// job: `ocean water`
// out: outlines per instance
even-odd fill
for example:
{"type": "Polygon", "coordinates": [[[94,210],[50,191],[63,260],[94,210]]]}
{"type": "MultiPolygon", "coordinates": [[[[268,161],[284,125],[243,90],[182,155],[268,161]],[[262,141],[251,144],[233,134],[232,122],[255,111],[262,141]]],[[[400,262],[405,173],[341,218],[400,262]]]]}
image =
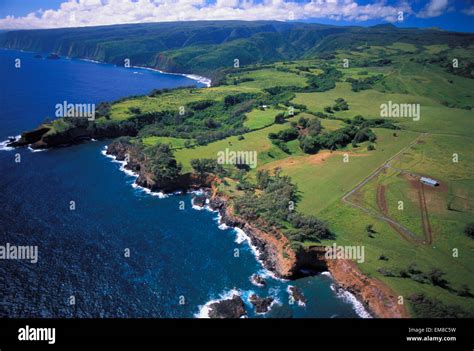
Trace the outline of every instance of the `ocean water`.
{"type": "MultiPolygon", "coordinates": [[[[277,300],[271,311],[262,317],[356,317],[360,316],[349,295],[333,292],[331,278],[324,274],[291,282],[274,279],[265,271],[246,242],[240,240],[237,232],[230,228],[220,230],[216,213],[192,208],[191,195],[175,195],[164,198],[152,195],[133,187],[134,178],[120,170],[120,165],[101,154],[108,142],[102,141],[34,153],[27,148],[0,151],[0,245],[37,245],[39,258],[37,263],[21,260],[0,260],[0,317],[198,317],[207,302],[239,292],[244,300],[250,317],[256,316],[246,298],[253,292],[263,297],[272,296],[277,300]],[[304,307],[289,303],[287,285],[295,285],[302,289],[309,302],[304,307]],[[254,287],[249,277],[256,272],[267,276],[267,287],[254,287]],[[233,257],[236,247],[240,253],[239,257],[233,257]],[[15,162],[18,153],[22,162],[15,162]],[[75,304],[70,305],[71,297],[75,298],[75,304]],[[72,200],[76,209],[69,208],[72,200]]],[[[0,141],[34,127],[54,112],[54,105],[65,100],[74,103],[94,103],[113,100],[129,95],[144,94],[155,88],[185,86],[196,83],[185,77],[69,59],[53,60],[35,59],[32,53],[0,50],[0,141]],[[15,58],[20,58],[22,66],[18,70],[14,65],[15,58]]]]}

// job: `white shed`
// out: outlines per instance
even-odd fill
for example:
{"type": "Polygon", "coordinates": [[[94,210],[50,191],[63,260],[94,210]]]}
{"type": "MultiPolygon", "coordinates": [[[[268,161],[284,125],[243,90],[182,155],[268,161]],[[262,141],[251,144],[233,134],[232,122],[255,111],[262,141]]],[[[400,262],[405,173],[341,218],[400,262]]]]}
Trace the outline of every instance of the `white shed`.
{"type": "Polygon", "coordinates": [[[432,186],[434,187],[439,185],[439,182],[436,180],[429,178],[425,177],[421,177],[420,180],[422,183],[427,185],[432,186]]]}

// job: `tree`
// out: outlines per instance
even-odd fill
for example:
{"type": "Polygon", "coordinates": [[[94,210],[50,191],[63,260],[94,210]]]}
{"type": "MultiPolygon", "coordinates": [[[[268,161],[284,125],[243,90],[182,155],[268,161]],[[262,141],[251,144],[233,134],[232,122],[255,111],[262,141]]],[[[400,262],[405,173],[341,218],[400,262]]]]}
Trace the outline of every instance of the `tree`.
{"type": "Polygon", "coordinates": [[[180,175],[182,167],[175,159],[170,148],[168,144],[161,144],[159,143],[155,145],[147,148],[145,151],[147,161],[146,166],[147,170],[153,174],[155,178],[158,182],[163,181],[176,179],[180,175]]]}
{"type": "Polygon", "coordinates": [[[305,136],[300,139],[300,143],[299,144],[302,151],[309,154],[313,154],[318,152],[322,147],[317,137],[309,136],[305,136]]]}
{"type": "Polygon", "coordinates": [[[223,170],[223,169],[222,165],[218,164],[216,160],[214,159],[191,159],[190,163],[192,167],[195,172],[201,175],[212,173],[213,174],[220,174],[223,170]]]}
{"type": "Polygon", "coordinates": [[[470,290],[469,286],[466,284],[462,284],[460,288],[457,293],[459,296],[468,297],[473,297],[473,295],[470,290]]]}
{"type": "Polygon", "coordinates": [[[256,178],[257,182],[257,186],[259,189],[263,189],[267,187],[269,183],[270,179],[269,172],[268,170],[258,170],[257,173],[256,178]]]}
{"type": "Polygon", "coordinates": [[[285,118],[284,113],[278,113],[275,117],[274,122],[275,120],[275,123],[279,124],[283,124],[285,122],[285,118]]]}
{"type": "Polygon", "coordinates": [[[428,278],[431,282],[432,284],[436,286],[445,287],[447,284],[448,282],[442,277],[446,274],[437,268],[432,268],[428,273],[428,278]]]}
{"type": "Polygon", "coordinates": [[[464,233],[470,237],[470,238],[474,238],[474,222],[472,222],[467,224],[464,230],[464,233]]]}

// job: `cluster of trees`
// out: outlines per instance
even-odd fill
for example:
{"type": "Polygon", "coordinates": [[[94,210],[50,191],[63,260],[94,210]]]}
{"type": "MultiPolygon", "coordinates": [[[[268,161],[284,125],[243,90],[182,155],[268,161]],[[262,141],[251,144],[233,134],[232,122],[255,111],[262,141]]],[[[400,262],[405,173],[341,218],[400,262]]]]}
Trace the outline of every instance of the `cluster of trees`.
{"type": "Polygon", "coordinates": [[[345,80],[350,83],[351,83],[352,91],[357,92],[363,90],[371,89],[376,83],[382,79],[383,79],[383,75],[379,74],[381,75],[376,75],[359,79],[352,78],[350,77],[345,80]]]}
{"type": "Polygon", "coordinates": [[[331,108],[335,111],[340,111],[349,110],[349,106],[347,102],[344,98],[340,97],[335,100],[335,104],[331,108]]]}
{"type": "Polygon", "coordinates": [[[362,116],[361,115],[357,115],[352,119],[346,119],[345,122],[346,123],[350,125],[354,125],[359,127],[362,128],[383,128],[396,130],[400,128],[391,120],[380,118],[370,119],[366,119],[362,116]]]}
{"type": "Polygon", "coordinates": [[[305,135],[300,138],[300,148],[306,153],[315,153],[322,149],[326,149],[333,150],[347,145],[352,142],[353,146],[360,142],[369,141],[373,142],[376,140],[376,136],[370,128],[362,128],[352,125],[331,132],[315,135],[305,135]]]}
{"type": "MultiPolygon", "coordinates": [[[[348,126],[337,130],[325,133],[321,133],[322,127],[319,119],[316,118],[312,119],[301,117],[297,123],[292,123],[292,127],[281,131],[277,133],[270,133],[268,136],[272,143],[285,152],[291,153],[286,143],[293,140],[299,139],[299,147],[306,153],[312,154],[317,152],[322,149],[327,149],[332,150],[343,147],[351,143],[354,147],[359,143],[367,141],[375,142],[376,136],[369,126],[381,127],[386,124],[392,129],[396,129],[391,123],[382,119],[376,120],[365,120],[363,117],[359,116],[352,120],[347,120],[348,126]]],[[[372,145],[371,150],[376,149],[372,145]]],[[[342,99],[338,99],[340,104],[342,99]]]]}
{"type": "Polygon", "coordinates": [[[303,87],[293,86],[278,86],[266,88],[263,90],[273,96],[281,95],[285,93],[308,92],[323,92],[335,88],[336,82],[340,80],[342,76],[342,72],[333,67],[328,66],[323,68],[323,73],[318,75],[312,74],[306,74],[307,80],[307,86],[303,87]]]}
{"type": "Polygon", "coordinates": [[[323,69],[323,73],[318,75],[309,75],[308,82],[308,86],[304,91],[311,92],[323,92],[334,88],[337,81],[342,77],[342,73],[334,67],[327,67],[323,69]]]}
{"type": "Polygon", "coordinates": [[[325,112],[330,113],[334,113],[334,111],[340,111],[349,110],[349,106],[346,100],[345,99],[340,97],[335,100],[335,104],[332,106],[327,106],[324,108],[325,112]]]}
{"type": "Polygon", "coordinates": [[[422,293],[419,293],[408,296],[412,306],[417,316],[417,317],[426,318],[470,318],[474,317],[474,313],[463,310],[460,306],[456,305],[446,306],[448,305],[443,304],[440,300],[428,297],[422,293]]]}
{"type": "Polygon", "coordinates": [[[238,94],[228,95],[224,97],[224,102],[225,106],[233,106],[242,102],[253,99],[256,95],[249,93],[240,93],[238,94]]]}
{"type": "Polygon", "coordinates": [[[415,58],[414,61],[423,65],[430,64],[438,65],[443,68],[448,72],[455,75],[467,78],[473,78],[474,64],[473,60],[463,59],[458,60],[458,66],[453,68],[453,58],[445,53],[441,53],[434,56],[428,56],[415,58]]]}
{"type": "Polygon", "coordinates": [[[299,128],[303,129],[306,131],[306,135],[310,135],[313,136],[319,134],[322,130],[322,126],[320,120],[316,118],[312,119],[309,119],[304,117],[300,117],[296,126],[299,128]]]}
{"type": "Polygon", "coordinates": [[[431,268],[428,272],[424,272],[419,269],[415,263],[411,263],[407,268],[400,269],[398,272],[385,268],[379,268],[378,270],[382,275],[392,277],[407,278],[422,284],[428,284],[442,288],[447,290],[460,296],[472,298],[474,297],[474,295],[468,286],[464,284],[457,290],[452,288],[449,283],[445,278],[445,273],[441,270],[437,268],[431,268]]]}
{"type": "Polygon", "coordinates": [[[234,201],[234,208],[237,214],[243,218],[254,223],[259,223],[269,228],[274,227],[281,229],[292,242],[306,242],[304,241],[318,242],[323,239],[332,238],[333,234],[330,232],[325,223],[313,217],[297,213],[294,209],[294,205],[298,201],[297,188],[291,181],[289,177],[281,175],[278,169],[274,175],[270,175],[269,170],[258,170],[256,178],[256,184],[255,188],[247,189],[245,196],[238,197],[234,201]],[[290,223],[291,228],[287,228],[284,223],[290,223]],[[257,188],[259,195],[254,194],[257,188]]]}
{"type": "Polygon", "coordinates": [[[140,137],[155,136],[162,136],[189,139],[194,139],[198,145],[204,145],[216,140],[220,140],[232,135],[240,135],[245,133],[249,130],[243,124],[245,119],[244,114],[257,107],[260,102],[257,98],[261,95],[243,93],[225,96],[224,101],[203,100],[187,103],[182,111],[170,111],[148,112],[144,113],[138,110],[134,111],[134,115],[127,120],[133,122],[140,137]]]}
{"type": "Polygon", "coordinates": [[[298,129],[294,127],[287,129],[281,131],[277,133],[270,133],[268,136],[272,143],[278,147],[283,151],[287,153],[291,153],[287,145],[286,146],[286,142],[294,140],[298,138],[299,134],[298,129]]]}
{"type": "Polygon", "coordinates": [[[144,148],[145,166],[145,170],[153,175],[154,179],[159,183],[163,181],[167,181],[176,179],[181,173],[182,168],[181,164],[177,162],[169,145],[165,144],[158,143],[152,146],[144,148]]]}
{"type": "Polygon", "coordinates": [[[217,160],[215,159],[191,159],[190,163],[194,171],[195,172],[201,175],[210,174],[214,174],[220,176],[221,176],[225,175],[225,171],[222,165],[218,164],[217,160]]]}

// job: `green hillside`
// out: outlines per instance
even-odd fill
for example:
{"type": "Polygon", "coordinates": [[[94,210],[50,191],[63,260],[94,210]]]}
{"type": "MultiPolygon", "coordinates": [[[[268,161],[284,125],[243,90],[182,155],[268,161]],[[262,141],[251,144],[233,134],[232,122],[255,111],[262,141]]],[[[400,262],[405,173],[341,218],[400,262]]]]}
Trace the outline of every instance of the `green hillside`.
{"type": "Polygon", "coordinates": [[[10,31],[6,33],[0,33],[0,47],[47,53],[54,52],[64,56],[79,57],[123,65],[126,58],[130,59],[131,65],[158,68],[166,71],[186,73],[195,73],[213,76],[220,69],[233,67],[235,59],[239,59],[241,66],[257,63],[264,63],[313,57],[322,53],[331,53],[339,49],[356,50],[365,45],[387,46],[402,41],[411,48],[418,46],[436,45],[465,46],[472,42],[473,34],[442,32],[433,30],[403,29],[392,26],[356,27],[340,27],[310,23],[263,21],[196,21],[194,22],[170,22],[59,29],[10,31]]]}

